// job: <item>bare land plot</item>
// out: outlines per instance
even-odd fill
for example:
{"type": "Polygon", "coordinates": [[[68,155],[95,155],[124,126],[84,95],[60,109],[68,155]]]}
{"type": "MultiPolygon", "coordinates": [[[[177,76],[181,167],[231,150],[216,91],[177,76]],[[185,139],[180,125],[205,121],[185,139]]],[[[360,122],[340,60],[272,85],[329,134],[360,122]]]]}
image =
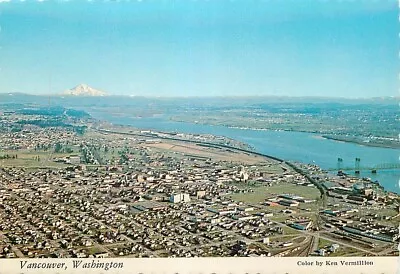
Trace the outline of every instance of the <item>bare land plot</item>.
{"type": "Polygon", "coordinates": [[[207,147],[202,147],[192,144],[188,144],[181,142],[160,142],[162,143],[146,144],[146,146],[156,148],[183,153],[187,155],[194,155],[204,157],[211,158],[215,160],[237,162],[247,164],[256,164],[261,162],[265,162],[269,161],[268,159],[260,156],[251,155],[226,149],[211,148],[207,147]]]}

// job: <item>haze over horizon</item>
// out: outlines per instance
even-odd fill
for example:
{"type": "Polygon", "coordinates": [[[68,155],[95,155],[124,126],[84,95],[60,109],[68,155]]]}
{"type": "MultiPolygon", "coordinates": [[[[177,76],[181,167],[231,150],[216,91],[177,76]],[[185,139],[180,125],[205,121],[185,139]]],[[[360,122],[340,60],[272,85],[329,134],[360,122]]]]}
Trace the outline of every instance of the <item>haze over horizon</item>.
{"type": "MultiPolygon", "coordinates": [[[[140,95],[118,94],[110,94],[104,91],[100,90],[100,92],[104,92],[106,94],[68,94],[69,90],[65,90],[64,92],[42,93],[9,92],[0,92],[0,96],[12,95],[31,96],[45,97],[48,98],[49,96],[54,97],[106,97],[124,97],[137,98],[160,99],[220,99],[224,98],[231,99],[241,99],[272,98],[279,99],[279,98],[286,99],[311,99],[344,100],[374,100],[378,99],[385,100],[400,99],[400,95],[382,96],[358,97],[330,96],[308,95],[278,95],[280,94],[272,95],[265,94],[257,95],[252,94],[222,95],[183,95],[185,94],[177,95],[170,95],[166,94],[162,95],[145,95],[147,94],[140,95]]],[[[397,105],[397,101],[393,103],[397,105]]]]}
{"type": "Polygon", "coordinates": [[[83,83],[112,95],[123,95],[172,97],[193,96],[198,97],[221,96],[304,96],[360,98],[388,96],[398,96],[398,9],[396,1],[284,1],[169,1],[113,2],[41,1],[21,1],[0,2],[0,93],[57,94],[83,83]]]}

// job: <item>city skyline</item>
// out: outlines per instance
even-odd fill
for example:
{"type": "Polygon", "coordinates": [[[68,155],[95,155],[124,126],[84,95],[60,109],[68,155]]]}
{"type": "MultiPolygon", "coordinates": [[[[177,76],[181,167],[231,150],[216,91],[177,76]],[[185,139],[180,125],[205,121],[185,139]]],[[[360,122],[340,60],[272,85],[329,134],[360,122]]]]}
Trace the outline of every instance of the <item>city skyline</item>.
{"type": "Polygon", "coordinates": [[[380,2],[372,1],[317,2],[239,1],[210,2],[206,1],[174,1],[168,2],[136,1],[118,2],[95,1],[89,2],[63,1],[0,2],[1,17],[0,48],[0,93],[58,94],[81,83],[85,83],[111,95],[177,97],[245,96],[344,97],[355,98],[389,96],[397,96],[399,66],[398,62],[397,3],[393,1],[380,2]]]}

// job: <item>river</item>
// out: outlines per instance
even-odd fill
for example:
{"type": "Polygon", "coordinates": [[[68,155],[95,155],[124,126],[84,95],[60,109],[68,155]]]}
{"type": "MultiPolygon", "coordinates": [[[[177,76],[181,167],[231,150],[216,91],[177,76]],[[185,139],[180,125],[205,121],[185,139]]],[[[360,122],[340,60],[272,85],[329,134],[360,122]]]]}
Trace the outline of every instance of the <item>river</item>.
{"type": "MultiPolygon", "coordinates": [[[[355,158],[361,158],[360,166],[365,166],[372,167],[376,165],[390,163],[399,163],[400,150],[387,148],[371,147],[325,139],[316,134],[286,131],[279,131],[257,130],[230,128],[222,126],[214,126],[170,121],[167,117],[149,118],[133,118],[117,116],[113,116],[109,113],[90,113],[94,118],[105,120],[114,124],[128,125],[142,129],[149,129],[157,131],[163,131],[187,133],[200,134],[208,134],[224,136],[244,142],[254,147],[257,152],[277,157],[285,160],[316,164],[325,169],[337,168],[337,158],[343,158],[342,167],[354,167],[355,158]]],[[[378,180],[385,189],[400,194],[400,170],[378,170],[378,174],[373,174],[368,171],[362,171],[360,177],[368,177],[374,180],[378,180]]]]}

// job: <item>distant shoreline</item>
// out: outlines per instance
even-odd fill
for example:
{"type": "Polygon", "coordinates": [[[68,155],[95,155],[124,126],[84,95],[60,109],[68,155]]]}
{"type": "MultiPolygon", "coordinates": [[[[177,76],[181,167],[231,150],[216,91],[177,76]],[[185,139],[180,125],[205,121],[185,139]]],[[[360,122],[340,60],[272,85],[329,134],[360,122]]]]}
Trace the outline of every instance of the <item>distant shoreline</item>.
{"type": "MultiPolygon", "coordinates": [[[[359,140],[355,139],[358,137],[345,137],[328,135],[324,135],[320,133],[316,132],[308,131],[293,130],[287,129],[280,129],[258,128],[244,127],[234,126],[226,126],[226,127],[234,129],[246,130],[261,131],[277,131],[296,132],[303,133],[316,134],[316,136],[314,137],[337,141],[340,142],[351,143],[369,147],[376,147],[383,148],[396,149],[400,149],[400,143],[398,144],[386,144],[371,142],[366,142],[359,140]]],[[[208,125],[210,124],[206,124],[204,125],[208,125]]]]}
{"type": "Polygon", "coordinates": [[[357,137],[345,137],[337,136],[323,135],[319,135],[323,138],[328,140],[332,140],[342,142],[351,143],[369,147],[389,148],[390,149],[400,149],[400,144],[397,144],[397,146],[394,144],[386,144],[371,142],[365,142],[360,140],[354,139],[357,137]]]}
{"type": "MultiPolygon", "coordinates": [[[[303,133],[316,134],[316,136],[315,137],[324,139],[337,141],[340,142],[351,143],[360,145],[368,147],[376,147],[383,148],[396,149],[400,149],[400,143],[398,144],[386,144],[371,142],[366,142],[359,140],[355,139],[358,137],[345,137],[329,135],[324,135],[320,133],[311,131],[292,130],[288,129],[280,129],[258,128],[245,127],[233,126],[227,126],[225,127],[236,129],[246,130],[261,131],[277,131],[296,132],[303,133]]],[[[206,124],[204,125],[208,125],[210,124],[206,124]]]]}

